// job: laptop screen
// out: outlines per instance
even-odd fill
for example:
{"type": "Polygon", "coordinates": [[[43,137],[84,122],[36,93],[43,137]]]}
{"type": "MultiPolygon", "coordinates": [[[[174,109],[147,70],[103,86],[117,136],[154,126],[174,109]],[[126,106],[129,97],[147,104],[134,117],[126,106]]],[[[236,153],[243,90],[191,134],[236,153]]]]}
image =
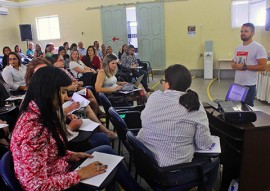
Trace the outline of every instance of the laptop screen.
{"type": "Polygon", "coordinates": [[[139,76],[136,81],[135,84],[135,85],[137,88],[140,84],[144,76],[144,74],[140,76],[139,76]]]}
{"type": "Polygon", "coordinates": [[[225,100],[228,101],[239,101],[244,102],[249,89],[248,87],[235,83],[233,83],[231,84],[226,96],[225,100]]]}

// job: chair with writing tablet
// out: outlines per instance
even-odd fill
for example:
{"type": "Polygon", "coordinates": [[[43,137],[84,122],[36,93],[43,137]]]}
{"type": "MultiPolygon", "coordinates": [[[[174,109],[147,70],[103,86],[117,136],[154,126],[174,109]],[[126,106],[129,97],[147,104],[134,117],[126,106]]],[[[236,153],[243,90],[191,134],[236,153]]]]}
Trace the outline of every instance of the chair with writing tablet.
{"type": "Polygon", "coordinates": [[[204,175],[202,166],[210,161],[192,162],[180,164],[164,167],[160,167],[155,157],[151,151],[142,143],[136,138],[133,132],[129,131],[127,133],[127,140],[132,148],[132,157],[133,155],[136,171],[141,177],[145,179],[148,184],[150,185],[153,190],[181,191],[185,191],[195,187],[199,186],[206,191],[206,186],[205,182],[208,178],[204,175]]]}

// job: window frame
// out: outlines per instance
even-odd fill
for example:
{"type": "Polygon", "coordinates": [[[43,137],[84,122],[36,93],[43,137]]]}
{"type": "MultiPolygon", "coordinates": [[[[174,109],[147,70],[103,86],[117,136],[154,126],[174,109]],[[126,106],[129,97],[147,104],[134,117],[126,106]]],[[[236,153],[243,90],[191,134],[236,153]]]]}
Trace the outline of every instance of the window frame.
{"type": "MultiPolygon", "coordinates": [[[[264,3],[265,12],[264,21],[265,21],[266,17],[267,0],[232,0],[231,5],[231,27],[234,28],[241,28],[242,24],[245,23],[249,22],[254,24],[256,26],[265,26],[265,22],[263,24],[259,24],[253,20],[254,18],[253,16],[252,18],[254,11],[252,14],[251,12],[252,6],[258,3],[264,3]],[[237,16],[237,11],[234,9],[237,9],[236,5],[240,5],[241,4],[247,4],[247,10],[244,10],[248,12],[241,12],[240,14],[238,13],[239,16],[237,16]],[[240,18],[240,15],[244,15],[242,14],[247,15],[247,17],[246,19],[242,18],[240,18]],[[237,21],[238,20],[240,21],[237,21]]],[[[258,16],[255,18],[256,19],[258,16]]]]}
{"type": "Polygon", "coordinates": [[[60,27],[59,16],[57,15],[49,15],[51,16],[47,16],[37,17],[35,19],[36,23],[37,37],[39,41],[46,40],[52,40],[61,39],[60,27]],[[41,29],[39,28],[43,28],[39,25],[41,24],[40,21],[46,19],[47,19],[48,25],[48,31],[47,36],[43,34],[41,34],[41,29]],[[51,19],[57,19],[57,26],[56,30],[51,29],[54,28],[50,22],[51,19]]]}

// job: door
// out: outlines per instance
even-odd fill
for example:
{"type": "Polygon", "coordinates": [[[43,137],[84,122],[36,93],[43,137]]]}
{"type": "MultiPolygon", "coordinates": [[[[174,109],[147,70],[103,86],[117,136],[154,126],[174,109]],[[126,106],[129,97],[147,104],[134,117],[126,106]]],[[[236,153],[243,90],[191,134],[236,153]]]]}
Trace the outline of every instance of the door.
{"type": "Polygon", "coordinates": [[[102,7],[101,10],[102,33],[103,39],[103,43],[105,43],[106,47],[111,46],[112,46],[113,50],[113,51],[117,56],[119,50],[122,46],[123,44],[127,44],[127,33],[126,14],[126,10],[125,6],[114,6],[112,7],[102,7]]]}
{"type": "Polygon", "coordinates": [[[142,60],[149,61],[153,69],[160,70],[165,68],[165,59],[164,36],[164,14],[163,3],[145,3],[136,5],[136,11],[138,27],[138,48],[139,58],[142,60]]]}

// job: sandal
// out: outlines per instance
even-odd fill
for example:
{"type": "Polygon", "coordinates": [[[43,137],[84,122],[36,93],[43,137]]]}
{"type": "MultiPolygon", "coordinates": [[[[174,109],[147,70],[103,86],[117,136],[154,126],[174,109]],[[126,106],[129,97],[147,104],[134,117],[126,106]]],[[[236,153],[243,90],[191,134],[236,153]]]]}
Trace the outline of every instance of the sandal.
{"type": "Polygon", "coordinates": [[[117,133],[116,133],[112,131],[108,131],[107,133],[106,131],[107,136],[112,140],[114,140],[118,138],[118,137],[117,133]]]}
{"type": "Polygon", "coordinates": [[[100,119],[101,118],[106,118],[106,116],[107,118],[106,113],[102,112],[98,114],[98,118],[100,119]]]}

